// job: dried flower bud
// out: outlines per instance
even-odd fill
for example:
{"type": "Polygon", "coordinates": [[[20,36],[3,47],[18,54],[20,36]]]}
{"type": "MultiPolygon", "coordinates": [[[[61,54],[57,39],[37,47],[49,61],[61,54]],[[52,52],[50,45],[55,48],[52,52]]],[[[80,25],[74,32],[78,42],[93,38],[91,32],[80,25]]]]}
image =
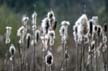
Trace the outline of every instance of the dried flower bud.
{"type": "Polygon", "coordinates": [[[10,54],[13,56],[15,54],[16,50],[15,46],[12,44],[11,45],[9,49],[10,54]]]}

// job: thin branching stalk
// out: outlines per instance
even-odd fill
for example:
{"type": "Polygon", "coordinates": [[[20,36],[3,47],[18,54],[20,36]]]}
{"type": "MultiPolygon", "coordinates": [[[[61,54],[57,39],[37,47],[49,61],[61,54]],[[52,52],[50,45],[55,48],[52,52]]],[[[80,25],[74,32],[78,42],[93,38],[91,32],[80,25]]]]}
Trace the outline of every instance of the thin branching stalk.
{"type": "Polygon", "coordinates": [[[82,71],[84,71],[85,65],[84,67],[85,57],[85,45],[83,43],[83,47],[82,58],[82,71]]]}
{"type": "Polygon", "coordinates": [[[102,56],[104,65],[104,70],[106,71],[106,66],[105,59],[104,52],[102,52],[102,56]]]}
{"type": "MultiPolygon", "coordinates": [[[[98,59],[97,54],[98,54],[96,50],[97,48],[96,46],[95,50],[96,54],[95,53],[96,57],[96,60],[95,58],[96,62],[96,71],[98,71],[98,59]]],[[[97,47],[99,42],[98,41],[98,36],[96,39],[96,45],[97,47]]]]}
{"type": "Polygon", "coordinates": [[[21,68],[20,66],[21,70],[22,71],[22,56],[20,46],[18,42],[18,49],[20,60],[21,68]]]}
{"type": "Polygon", "coordinates": [[[49,69],[49,71],[52,71],[51,66],[50,64],[49,69]]]}
{"type": "Polygon", "coordinates": [[[14,71],[14,65],[12,60],[12,71],[14,71]]]}
{"type": "Polygon", "coordinates": [[[78,44],[76,42],[76,71],[78,71],[78,44]]]}
{"type": "Polygon", "coordinates": [[[63,49],[63,59],[60,66],[60,71],[61,71],[62,68],[63,70],[63,66],[65,59],[65,45],[63,41],[62,45],[63,49]]]}
{"type": "Polygon", "coordinates": [[[80,56],[81,54],[80,61],[80,71],[82,71],[82,66],[83,54],[83,44],[81,44],[81,52],[80,56]]]}
{"type": "Polygon", "coordinates": [[[43,61],[44,63],[43,59],[44,61],[44,55],[43,48],[44,48],[42,43],[42,62],[41,71],[44,71],[43,66],[43,61]]]}
{"type": "Polygon", "coordinates": [[[34,51],[33,56],[33,70],[35,71],[35,66],[36,68],[35,63],[35,42],[33,48],[34,48],[33,51],[34,49],[33,53],[34,51]]]}

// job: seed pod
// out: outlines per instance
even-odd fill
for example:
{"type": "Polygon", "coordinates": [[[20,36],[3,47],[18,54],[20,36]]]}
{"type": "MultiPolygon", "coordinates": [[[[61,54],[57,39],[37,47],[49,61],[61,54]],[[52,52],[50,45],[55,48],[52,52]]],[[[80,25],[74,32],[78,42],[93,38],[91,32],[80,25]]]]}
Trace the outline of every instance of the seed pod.
{"type": "Polygon", "coordinates": [[[31,38],[31,34],[29,33],[28,32],[26,36],[27,44],[27,48],[29,48],[30,44],[31,40],[30,42],[31,38]]]}
{"type": "Polygon", "coordinates": [[[78,30],[77,32],[77,27],[75,27],[75,31],[77,34],[78,30]]]}
{"type": "Polygon", "coordinates": [[[6,28],[5,26],[6,32],[6,38],[5,43],[7,44],[11,42],[10,36],[12,31],[12,27],[8,26],[6,28]]]}
{"type": "Polygon", "coordinates": [[[98,16],[93,16],[92,19],[94,24],[98,24],[98,16]]]}
{"type": "Polygon", "coordinates": [[[50,19],[54,18],[55,20],[54,12],[52,10],[48,12],[47,17],[50,19]]]}
{"type": "Polygon", "coordinates": [[[104,30],[104,32],[107,32],[107,25],[105,23],[103,28],[104,30]]]}
{"type": "Polygon", "coordinates": [[[23,25],[27,25],[29,19],[30,18],[24,15],[22,18],[22,21],[23,25]]]}
{"type": "Polygon", "coordinates": [[[48,33],[48,30],[50,26],[49,23],[48,19],[46,22],[46,33],[48,33]]]}
{"type": "Polygon", "coordinates": [[[50,29],[48,33],[49,37],[49,45],[52,46],[54,45],[55,33],[55,31],[51,30],[50,29]]]}
{"type": "Polygon", "coordinates": [[[102,27],[99,25],[97,25],[97,34],[99,37],[102,33],[102,27]]]}
{"type": "Polygon", "coordinates": [[[48,33],[48,29],[50,28],[49,19],[47,18],[45,18],[42,20],[41,27],[43,33],[42,34],[44,35],[48,33]]]}
{"type": "Polygon", "coordinates": [[[46,56],[45,57],[45,61],[46,65],[51,66],[53,63],[53,54],[49,51],[48,51],[46,56]]]}
{"type": "Polygon", "coordinates": [[[95,32],[97,32],[98,29],[96,25],[94,27],[95,32]]]}
{"type": "Polygon", "coordinates": [[[36,44],[39,40],[40,36],[40,32],[41,31],[37,30],[35,32],[35,36],[36,44]]]}
{"type": "Polygon", "coordinates": [[[88,22],[90,23],[90,27],[89,25],[90,31],[91,36],[92,35],[93,29],[93,25],[92,21],[88,22]]]}
{"type": "Polygon", "coordinates": [[[9,51],[12,56],[16,53],[16,49],[14,45],[12,43],[9,49],[9,51]]]}
{"type": "Polygon", "coordinates": [[[65,20],[61,22],[62,27],[64,25],[65,26],[69,26],[70,24],[70,22],[69,21],[65,21],[65,20]]]}
{"type": "Polygon", "coordinates": [[[37,13],[35,11],[32,15],[32,24],[33,24],[37,25],[36,24],[37,13]]]}
{"type": "Polygon", "coordinates": [[[94,49],[95,49],[95,41],[92,41],[89,47],[89,54],[92,54],[94,49]]]}

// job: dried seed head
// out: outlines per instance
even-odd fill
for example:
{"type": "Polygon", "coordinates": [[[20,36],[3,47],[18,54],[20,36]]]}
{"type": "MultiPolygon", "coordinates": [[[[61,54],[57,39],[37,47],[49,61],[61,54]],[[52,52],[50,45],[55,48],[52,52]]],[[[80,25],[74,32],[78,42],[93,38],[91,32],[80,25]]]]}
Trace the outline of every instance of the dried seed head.
{"type": "Polygon", "coordinates": [[[48,18],[44,18],[42,21],[41,25],[42,31],[44,35],[48,33],[48,29],[50,28],[49,19],[48,18]]]}
{"type": "Polygon", "coordinates": [[[12,30],[12,27],[8,26],[6,26],[5,29],[8,30],[12,30]]]}
{"type": "Polygon", "coordinates": [[[27,47],[28,49],[30,45],[31,35],[30,33],[27,33],[26,37],[27,43],[27,47]]]}
{"type": "Polygon", "coordinates": [[[90,26],[89,24],[90,33],[92,36],[93,30],[93,22],[91,21],[89,22],[90,26]]]}
{"type": "Polygon", "coordinates": [[[10,43],[11,39],[10,40],[10,36],[12,32],[12,27],[8,26],[5,27],[6,30],[5,37],[6,35],[5,39],[6,37],[5,42],[6,44],[10,43]]]}
{"type": "Polygon", "coordinates": [[[95,24],[94,29],[97,33],[98,28],[95,24]]]}
{"type": "Polygon", "coordinates": [[[52,11],[48,12],[47,16],[50,20],[51,19],[55,17],[54,15],[54,12],[51,10],[52,11]]]}
{"type": "Polygon", "coordinates": [[[102,33],[102,29],[103,30],[101,26],[99,25],[97,25],[97,34],[99,37],[102,33]]]}
{"type": "Polygon", "coordinates": [[[34,13],[32,15],[32,24],[35,24],[36,26],[36,22],[37,14],[34,10],[34,13]]]}
{"type": "Polygon", "coordinates": [[[23,25],[27,25],[29,19],[30,18],[24,15],[22,18],[23,25]]]}
{"type": "Polygon", "coordinates": [[[91,44],[91,49],[92,51],[95,47],[95,41],[92,41],[91,44]]]}
{"type": "Polygon", "coordinates": [[[62,21],[61,23],[62,27],[64,25],[65,26],[69,26],[70,25],[69,21],[62,21]]]}
{"type": "Polygon", "coordinates": [[[32,13],[32,18],[36,18],[37,17],[37,13],[34,11],[33,15],[32,13]]]}
{"type": "Polygon", "coordinates": [[[36,44],[39,40],[40,36],[40,32],[41,31],[37,30],[35,32],[35,36],[36,44]]]}
{"type": "Polygon", "coordinates": [[[98,36],[99,36],[101,32],[101,28],[99,27],[98,26],[98,31],[97,32],[98,36]]]}
{"type": "Polygon", "coordinates": [[[78,30],[77,32],[77,27],[75,27],[75,31],[77,34],[78,30]]]}
{"type": "Polygon", "coordinates": [[[77,41],[77,31],[78,33],[77,26],[75,24],[73,27],[73,32],[74,40],[77,41]]]}
{"type": "Polygon", "coordinates": [[[63,36],[65,32],[65,27],[63,26],[61,26],[59,30],[60,36],[63,36]]]}
{"type": "Polygon", "coordinates": [[[94,23],[94,24],[98,24],[98,16],[93,16],[92,19],[94,23]]]}
{"type": "Polygon", "coordinates": [[[46,57],[45,55],[45,59],[46,65],[51,66],[53,63],[53,54],[49,51],[48,50],[46,57]]]}
{"type": "Polygon", "coordinates": [[[12,56],[16,53],[16,49],[14,45],[12,43],[9,49],[9,51],[12,56]]]}
{"type": "Polygon", "coordinates": [[[104,30],[104,32],[107,32],[107,25],[105,23],[103,28],[104,30]]]}

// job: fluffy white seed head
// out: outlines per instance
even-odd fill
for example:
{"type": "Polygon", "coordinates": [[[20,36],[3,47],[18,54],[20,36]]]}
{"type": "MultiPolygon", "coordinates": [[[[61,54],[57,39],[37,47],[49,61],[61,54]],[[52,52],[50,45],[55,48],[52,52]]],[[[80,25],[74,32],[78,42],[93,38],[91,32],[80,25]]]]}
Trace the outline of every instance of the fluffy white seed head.
{"type": "Polygon", "coordinates": [[[29,48],[31,40],[31,34],[29,33],[27,33],[26,36],[27,48],[29,48]]]}
{"type": "Polygon", "coordinates": [[[21,32],[24,28],[24,26],[21,26],[17,31],[17,36],[21,36],[21,32]]]}
{"type": "Polygon", "coordinates": [[[27,32],[27,28],[26,28],[23,26],[21,26],[17,31],[17,36],[20,37],[19,42],[19,44],[24,43],[24,37],[25,37],[27,32]]]}
{"type": "Polygon", "coordinates": [[[90,53],[94,51],[95,47],[95,41],[93,40],[90,45],[89,47],[89,51],[90,53]]]}
{"type": "Polygon", "coordinates": [[[32,25],[32,30],[33,34],[34,34],[37,28],[37,26],[36,25],[32,25]]]}
{"type": "Polygon", "coordinates": [[[11,55],[9,59],[11,61],[13,61],[13,58],[16,52],[16,49],[14,45],[12,43],[11,46],[9,48],[9,52],[11,55]]]}
{"type": "Polygon", "coordinates": [[[69,26],[70,25],[69,21],[65,21],[65,20],[61,22],[61,25],[64,26],[69,26]]]}
{"type": "Polygon", "coordinates": [[[77,39],[77,43],[81,43],[83,39],[83,37],[88,36],[89,30],[89,22],[87,17],[86,14],[82,14],[82,16],[78,18],[78,19],[75,23],[74,28],[73,26],[73,30],[74,34],[73,32],[75,38],[75,42],[77,39]]]}
{"type": "Polygon", "coordinates": [[[97,25],[98,29],[97,32],[98,36],[102,35],[103,30],[101,26],[99,25],[97,25]]]}
{"type": "Polygon", "coordinates": [[[7,29],[5,30],[12,30],[12,27],[8,26],[4,27],[7,29]]]}
{"type": "Polygon", "coordinates": [[[68,28],[64,26],[61,26],[59,32],[61,37],[61,41],[65,43],[66,43],[66,42],[68,35],[68,28]]]}
{"type": "Polygon", "coordinates": [[[53,55],[50,51],[48,51],[46,56],[45,57],[45,61],[46,65],[51,66],[53,63],[53,58],[54,60],[53,55]]]}
{"type": "Polygon", "coordinates": [[[54,30],[50,30],[48,31],[49,39],[49,45],[52,46],[54,45],[55,33],[55,31],[54,30]]]}
{"type": "Polygon", "coordinates": [[[77,39],[78,37],[77,33],[78,31],[77,25],[74,25],[73,28],[73,34],[75,42],[76,42],[79,40],[77,39]]]}
{"type": "Polygon", "coordinates": [[[35,30],[32,41],[31,42],[32,47],[33,45],[38,43],[39,39],[43,40],[42,41],[42,44],[44,44],[44,36],[40,36],[40,32],[37,28],[37,30],[35,30]]]}
{"type": "Polygon", "coordinates": [[[94,23],[94,24],[98,24],[98,16],[93,16],[92,19],[94,23]]]}
{"type": "Polygon", "coordinates": [[[6,35],[5,33],[6,37],[5,43],[7,44],[10,43],[11,39],[10,40],[10,36],[12,32],[12,27],[8,26],[5,27],[6,31],[6,35]]]}
{"type": "Polygon", "coordinates": [[[37,13],[35,11],[32,15],[32,24],[35,24],[36,25],[37,13]]]}
{"type": "Polygon", "coordinates": [[[47,34],[48,32],[49,26],[50,28],[49,19],[48,18],[44,18],[42,21],[41,25],[41,29],[43,33],[43,35],[47,34]]]}
{"type": "Polygon", "coordinates": [[[23,25],[27,25],[29,19],[30,18],[24,15],[22,18],[22,21],[23,25]]]}
{"type": "Polygon", "coordinates": [[[46,51],[48,48],[49,35],[47,34],[43,35],[45,36],[40,36],[40,38],[42,42],[43,47],[42,51],[46,51]]]}
{"type": "Polygon", "coordinates": [[[105,23],[103,27],[103,31],[106,32],[107,32],[108,28],[108,25],[105,23]]]}
{"type": "Polygon", "coordinates": [[[9,46],[9,51],[12,56],[15,55],[16,51],[16,49],[14,45],[12,43],[10,47],[9,46]]]}
{"type": "Polygon", "coordinates": [[[81,20],[88,20],[87,15],[86,14],[82,14],[81,17],[79,17],[77,21],[76,20],[75,25],[77,25],[77,26],[85,22],[81,20]]]}
{"type": "Polygon", "coordinates": [[[26,39],[27,41],[28,37],[31,37],[31,35],[32,34],[28,33],[26,35],[26,39]]]}
{"type": "Polygon", "coordinates": [[[40,37],[40,32],[41,31],[37,30],[35,32],[35,42],[37,43],[39,41],[40,37]]]}
{"type": "Polygon", "coordinates": [[[52,10],[48,12],[47,17],[50,19],[54,19],[55,21],[55,16],[53,11],[52,10]]]}

